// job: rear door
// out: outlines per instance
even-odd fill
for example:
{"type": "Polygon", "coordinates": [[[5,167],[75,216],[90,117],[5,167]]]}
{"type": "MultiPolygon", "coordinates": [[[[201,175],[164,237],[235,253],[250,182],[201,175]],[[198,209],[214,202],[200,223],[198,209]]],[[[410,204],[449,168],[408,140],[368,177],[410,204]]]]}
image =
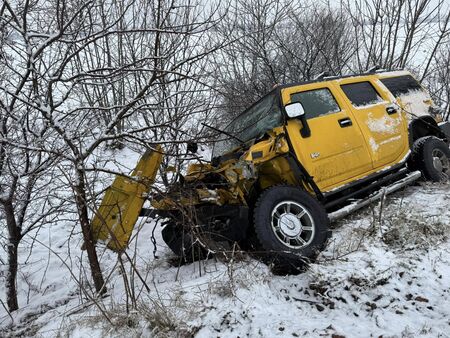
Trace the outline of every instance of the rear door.
{"type": "Polygon", "coordinates": [[[322,191],[330,191],[355,177],[372,169],[372,161],[363,136],[358,126],[354,121],[351,110],[345,103],[343,98],[334,94],[335,90],[330,83],[317,83],[286,88],[282,90],[283,103],[301,102],[304,108],[308,124],[311,130],[311,136],[303,138],[300,133],[302,127],[299,120],[293,119],[288,121],[287,128],[296,155],[322,191]]]}
{"type": "Polygon", "coordinates": [[[340,90],[344,98],[346,98],[350,109],[352,110],[355,121],[359,126],[364,136],[372,158],[373,168],[378,169],[401,161],[408,154],[409,150],[408,136],[406,119],[404,114],[395,103],[392,95],[381,87],[377,85],[377,81],[371,77],[367,77],[349,78],[336,81],[336,85],[340,90]]]}

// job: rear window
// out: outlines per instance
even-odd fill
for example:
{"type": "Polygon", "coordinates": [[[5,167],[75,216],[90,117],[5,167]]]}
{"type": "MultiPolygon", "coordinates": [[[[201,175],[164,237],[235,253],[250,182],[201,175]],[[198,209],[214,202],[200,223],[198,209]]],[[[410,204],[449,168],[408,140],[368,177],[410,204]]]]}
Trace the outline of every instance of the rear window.
{"type": "Polygon", "coordinates": [[[381,79],[381,81],[389,90],[392,94],[396,97],[406,94],[412,91],[422,90],[422,88],[418,82],[410,75],[404,75],[406,76],[393,77],[391,78],[381,79]]]}
{"type": "Polygon", "coordinates": [[[378,103],[383,101],[382,99],[370,82],[365,82],[353,83],[349,84],[341,85],[341,87],[345,94],[355,107],[360,107],[378,103]]]}
{"type": "Polygon", "coordinates": [[[305,113],[307,119],[310,119],[329,114],[339,112],[340,108],[338,104],[332,94],[328,88],[323,88],[321,89],[313,90],[296,93],[291,95],[291,102],[300,102],[303,106],[305,113]]]}

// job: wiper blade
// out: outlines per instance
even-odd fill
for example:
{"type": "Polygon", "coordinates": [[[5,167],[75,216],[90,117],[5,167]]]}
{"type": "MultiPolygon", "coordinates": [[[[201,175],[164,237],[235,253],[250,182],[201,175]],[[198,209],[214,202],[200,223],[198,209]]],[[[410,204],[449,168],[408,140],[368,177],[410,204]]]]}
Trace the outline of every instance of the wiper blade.
{"type": "Polygon", "coordinates": [[[241,145],[245,144],[245,142],[240,139],[232,134],[225,131],[209,125],[205,123],[202,122],[201,124],[206,127],[223,134],[232,138],[238,141],[241,145]]]}

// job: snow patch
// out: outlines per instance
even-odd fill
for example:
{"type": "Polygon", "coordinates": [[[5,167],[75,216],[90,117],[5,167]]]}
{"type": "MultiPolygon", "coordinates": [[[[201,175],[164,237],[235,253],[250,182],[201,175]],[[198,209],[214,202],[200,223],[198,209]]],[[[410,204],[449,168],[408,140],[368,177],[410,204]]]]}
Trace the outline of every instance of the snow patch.
{"type": "Polygon", "coordinates": [[[366,109],[371,108],[377,106],[381,104],[386,104],[389,102],[383,101],[379,96],[378,99],[372,101],[367,103],[364,105],[355,106],[356,109],[366,109]]]}
{"type": "Polygon", "coordinates": [[[431,101],[430,95],[421,90],[412,90],[407,93],[399,96],[403,108],[407,113],[409,120],[411,120],[416,117],[425,116],[429,115],[429,110],[430,104],[425,102],[431,101]]]}
{"type": "MultiPolygon", "coordinates": [[[[76,276],[85,274],[78,266],[75,258],[83,256],[80,249],[81,234],[68,226],[55,226],[38,234],[32,258],[27,264],[22,264],[18,284],[21,309],[12,314],[15,321],[13,325],[8,314],[0,307],[0,336],[91,337],[133,337],[177,336],[177,332],[187,332],[184,336],[209,337],[270,337],[281,336],[320,337],[342,336],[351,337],[447,337],[450,314],[448,283],[450,279],[450,241],[448,236],[450,220],[450,185],[424,185],[412,186],[387,197],[382,210],[375,204],[332,225],[332,236],[319,260],[300,275],[278,276],[272,274],[267,266],[240,253],[227,262],[215,259],[178,266],[168,264],[174,257],[161,239],[161,228],[152,221],[143,219],[136,228],[128,253],[136,258],[134,264],[150,287],[148,293],[138,278],[134,277],[132,286],[139,294],[139,300],[143,305],[127,314],[124,306],[125,290],[122,271],[116,265],[117,255],[111,251],[99,249],[102,265],[108,278],[108,297],[97,300],[114,324],[107,322],[95,305],[80,297],[77,284],[60,259],[39,243],[48,243],[64,262],[71,265],[76,276]],[[151,237],[154,231],[159,258],[153,257],[151,237]]],[[[21,263],[26,260],[27,250],[21,250],[21,263]]],[[[125,260],[125,271],[133,270],[125,260]]],[[[0,283],[0,293],[4,295],[4,283],[0,283]]]]}
{"type": "Polygon", "coordinates": [[[369,144],[373,152],[377,152],[379,148],[379,146],[376,142],[374,138],[373,140],[372,136],[370,139],[369,137],[369,144]]]}
{"type": "Polygon", "coordinates": [[[397,77],[410,75],[412,74],[408,71],[404,70],[398,70],[400,71],[395,71],[377,72],[378,75],[383,78],[397,77]]]}
{"type": "Polygon", "coordinates": [[[401,122],[401,118],[392,118],[387,115],[384,115],[380,118],[375,118],[372,113],[367,114],[369,119],[368,118],[367,124],[370,131],[377,133],[381,133],[392,134],[397,132],[397,128],[400,124],[401,122]]]}
{"type": "Polygon", "coordinates": [[[401,136],[397,136],[390,138],[382,141],[381,143],[380,141],[380,145],[385,145],[385,144],[393,142],[398,140],[401,139],[401,136]]]}

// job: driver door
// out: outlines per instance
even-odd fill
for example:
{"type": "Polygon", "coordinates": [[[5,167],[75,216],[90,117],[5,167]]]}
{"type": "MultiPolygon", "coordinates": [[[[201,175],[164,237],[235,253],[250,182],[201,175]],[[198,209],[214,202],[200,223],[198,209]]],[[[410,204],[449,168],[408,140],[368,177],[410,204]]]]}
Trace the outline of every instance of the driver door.
{"type": "Polygon", "coordinates": [[[331,84],[323,83],[312,83],[314,84],[303,85],[282,89],[282,97],[284,105],[295,102],[302,103],[311,133],[310,137],[302,137],[300,131],[302,127],[301,122],[297,119],[292,119],[287,122],[287,130],[293,146],[296,156],[313,178],[320,190],[325,192],[335,189],[355,177],[372,169],[372,160],[363,136],[359,127],[355,122],[351,111],[340,96],[334,93],[335,89],[331,84]]]}

